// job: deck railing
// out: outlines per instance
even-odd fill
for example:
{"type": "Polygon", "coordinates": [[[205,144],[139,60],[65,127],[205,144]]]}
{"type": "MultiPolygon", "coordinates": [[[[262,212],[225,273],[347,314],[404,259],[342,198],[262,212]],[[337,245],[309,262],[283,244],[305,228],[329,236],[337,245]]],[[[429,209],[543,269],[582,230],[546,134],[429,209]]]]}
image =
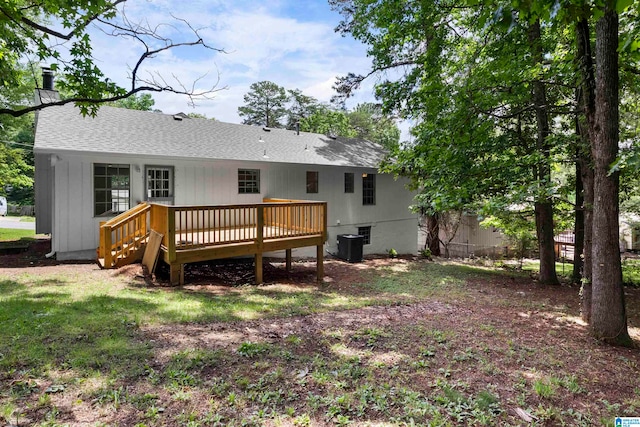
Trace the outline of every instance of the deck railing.
{"type": "Polygon", "coordinates": [[[148,217],[151,207],[146,203],[141,203],[135,207],[105,222],[101,222],[100,227],[100,245],[98,249],[98,257],[104,259],[104,265],[107,269],[113,267],[118,260],[126,258],[134,252],[138,251],[145,242],[149,229],[149,222],[148,217]]]}
{"type": "Polygon", "coordinates": [[[264,199],[264,212],[265,238],[281,238],[320,234],[326,232],[326,203],[322,202],[314,202],[284,199],[264,199]]]}
{"type": "Polygon", "coordinates": [[[326,224],[327,210],[326,203],[322,202],[276,199],[264,199],[264,203],[209,206],[172,206],[151,204],[151,229],[163,234],[162,244],[166,248],[170,260],[174,259],[176,251],[246,242],[259,242],[270,239],[278,239],[321,234],[326,238],[326,224]]]}

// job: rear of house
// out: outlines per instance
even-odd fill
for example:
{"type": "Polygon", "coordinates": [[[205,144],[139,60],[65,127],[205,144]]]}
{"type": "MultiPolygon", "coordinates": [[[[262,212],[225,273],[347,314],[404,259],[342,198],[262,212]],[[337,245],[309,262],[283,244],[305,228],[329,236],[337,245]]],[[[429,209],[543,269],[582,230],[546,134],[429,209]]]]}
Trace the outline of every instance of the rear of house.
{"type": "MultiPolygon", "coordinates": [[[[416,247],[417,217],[408,210],[414,194],[405,189],[405,182],[377,172],[377,165],[384,153],[381,147],[368,141],[350,140],[280,129],[271,129],[141,111],[102,107],[96,118],[82,117],[75,107],[48,107],[39,113],[34,150],[36,166],[36,199],[37,233],[51,233],[53,250],[59,259],[95,259],[100,223],[144,201],[176,205],[207,205],[259,203],[265,198],[276,198],[326,201],[328,208],[326,253],[337,253],[337,236],[341,234],[361,234],[365,236],[364,254],[383,253],[392,248],[401,253],[415,253],[416,247]]],[[[302,248],[294,251],[294,256],[313,256],[314,249],[302,248]]]]}

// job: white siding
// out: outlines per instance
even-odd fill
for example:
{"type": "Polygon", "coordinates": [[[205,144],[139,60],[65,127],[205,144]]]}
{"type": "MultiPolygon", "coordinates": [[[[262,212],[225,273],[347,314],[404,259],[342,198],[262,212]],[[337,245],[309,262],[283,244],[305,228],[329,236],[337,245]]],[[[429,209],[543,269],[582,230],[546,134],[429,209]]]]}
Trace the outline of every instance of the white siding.
{"type": "Polygon", "coordinates": [[[52,216],[54,212],[52,203],[53,191],[53,169],[51,155],[45,154],[36,154],[34,155],[35,169],[35,184],[34,182],[35,198],[36,233],[51,233],[53,220],[52,216]]]}
{"type": "MultiPolygon", "coordinates": [[[[395,181],[392,176],[376,174],[376,206],[362,206],[362,173],[376,173],[373,169],[273,163],[263,162],[215,161],[209,162],[184,160],[172,162],[161,159],[146,159],[142,157],[62,155],[55,167],[55,210],[53,232],[53,248],[62,258],[95,257],[95,249],[98,245],[99,223],[107,218],[93,216],[93,162],[130,164],[131,206],[145,199],[144,176],[145,165],[174,166],[174,199],[176,205],[201,205],[247,203],[260,203],[264,197],[328,201],[328,227],[329,237],[326,247],[328,252],[335,254],[337,235],[356,233],[359,226],[372,226],[371,244],[364,247],[365,254],[383,253],[392,248],[401,253],[416,253],[417,217],[409,212],[408,207],[412,202],[413,194],[404,188],[405,181],[395,181]],[[260,194],[238,194],[237,172],[239,168],[260,169],[260,194]],[[319,193],[306,194],[306,171],[319,171],[319,193]],[[353,172],[355,176],[355,193],[344,193],[344,172],[353,172]]],[[[315,247],[310,250],[295,252],[299,256],[315,256],[315,247]]]]}
{"type": "MultiPolygon", "coordinates": [[[[456,234],[449,247],[450,256],[457,257],[482,256],[499,256],[505,253],[506,238],[499,230],[492,228],[484,228],[480,224],[476,215],[464,215],[459,226],[456,234]]],[[[423,233],[420,233],[420,245],[424,248],[425,237],[423,233]]],[[[441,230],[440,240],[444,240],[447,238],[441,230]]]]}

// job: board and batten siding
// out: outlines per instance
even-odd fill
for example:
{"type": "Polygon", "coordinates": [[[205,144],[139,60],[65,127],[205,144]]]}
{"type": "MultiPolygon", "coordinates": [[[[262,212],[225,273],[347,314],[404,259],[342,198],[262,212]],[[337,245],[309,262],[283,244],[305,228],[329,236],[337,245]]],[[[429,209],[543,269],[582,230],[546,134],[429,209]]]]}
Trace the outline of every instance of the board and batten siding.
{"type": "Polygon", "coordinates": [[[36,229],[36,234],[50,234],[52,231],[53,217],[55,213],[52,207],[53,187],[54,183],[53,178],[53,156],[48,154],[34,154],[35,173],[34,180],[34,184],[35,200],[39,201],[35,205],[35,214],[37,218],[36,229]]]}
{"type": "MultiPolygon", "coordinates": [[[[395,180],[389,175],[378,174],[372,168],[309,165],[266,162],[178,160],[118,155],[91,155],[70,154],[58,156],[53,168],[55,172],[53,205],[52,247],[60,259],[94,259],[99,236],[99,223],[109,217],[94,217],[93,163],[130,164],[130,206],[145,200],[145,166],[169,166],[173,168],[175,205],[204,205],[250,203],[260,203],[264,197],[326,201],[328,205],[328,239],[326,248],[329,253],[337,252],[337,235],[342,234],[355,234],[361,226],[371,226],[371,244],[364,246],[364,254],[384,253],[392,248],[401,253],[416,253],[417,217],[408,210],[414,194],[405,189],[405,180],[395,180]],[[260,194],[238,194],[237,169],[260,169],[260,194]],[[362,206],[362,173],[376,173],[376,206],[362,206]],[[319,172],[318,193],[306,194],[306,171],[319,172]],[[354,172],[354,193],[344,193],[344,172],[354,172]]],[[[315,256],[315,248],[302,248],[293,251],[295,256],[315,256]]]]}

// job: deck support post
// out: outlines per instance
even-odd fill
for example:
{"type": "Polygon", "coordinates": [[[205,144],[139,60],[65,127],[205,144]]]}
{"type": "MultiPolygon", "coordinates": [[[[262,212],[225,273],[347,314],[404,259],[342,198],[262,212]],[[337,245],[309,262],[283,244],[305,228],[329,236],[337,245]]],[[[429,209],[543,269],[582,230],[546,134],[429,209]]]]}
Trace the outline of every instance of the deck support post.
{"type": "Polygon", "coordinates": [[[317,281],[322,282],[324,277],[324,273],[323,258],[324,260],[323,251],[323,245],[317,245],[317,281]]]}
{"type": "Polygon", "coordinates": [[[263,280],[263,256],[261,252],[260,253],[256,253],[255,258],[255,284],[262,284],[263,280]]]}
{"type": "Polygon", "coordinates": [[[292,250],[290,249],[286,249],[286,271],[289,272],[291,271],[292,257],[292,250]]]}
{"type": "Polygon", "coordinates": [[[184,264],[170,264],[170,281],[171,285],[180,285],[180,286],[184,285],[184,264]]]}
{"type": "Polygon", "coordinates": [[[255,237],[256,247],[257,251],[255,255],[255,284],[262,284],[263,280],[263,237],[265,220],[264,219],[264,206],[257,206],[256,209],[257,216],[256,221],[256,239],[255,237]]]}

